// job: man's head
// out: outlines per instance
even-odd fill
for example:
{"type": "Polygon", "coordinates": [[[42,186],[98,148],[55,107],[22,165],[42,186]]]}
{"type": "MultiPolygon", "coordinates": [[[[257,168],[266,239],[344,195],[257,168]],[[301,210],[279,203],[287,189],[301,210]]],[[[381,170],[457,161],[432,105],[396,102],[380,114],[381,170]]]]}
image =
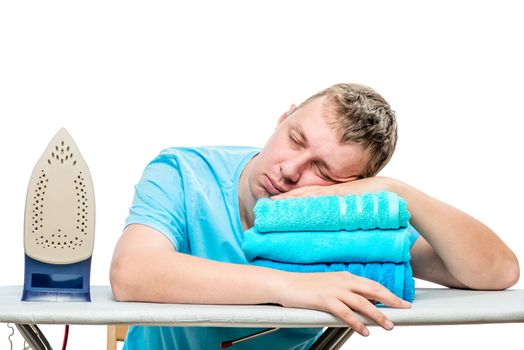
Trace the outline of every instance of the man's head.
{"type": "Polygon", "coordinates": [[[246,167],[246,173],[242,175],[246,180],[244,189],[251,194],[251,202],[299,187],[317,185],[327,185],[354,180],[375,175],[391,158],[396,144],[397,136],[397,128],[394,113],[384,99],[370,88],[355,84],[336,84],[314,95],[296,107],[294,105],[279,118],[276,129],[262,150],[246,167]]]}
{"type": "Polygon", "coordinates": [[[362,176],[367,177],[374,176],[386,165],[393,155],[397,140],[397,125],[395,115],[387,101],[370,87],[358,84],[345,84],[341,83],[332,86],[312,96],[302,103],[298,109],[310,102],[321,97],[325,97],[325,116],[338,133],[340,144],[351,143],[361,144],[366,149],[368,156],[368,164],[362,176]]]}

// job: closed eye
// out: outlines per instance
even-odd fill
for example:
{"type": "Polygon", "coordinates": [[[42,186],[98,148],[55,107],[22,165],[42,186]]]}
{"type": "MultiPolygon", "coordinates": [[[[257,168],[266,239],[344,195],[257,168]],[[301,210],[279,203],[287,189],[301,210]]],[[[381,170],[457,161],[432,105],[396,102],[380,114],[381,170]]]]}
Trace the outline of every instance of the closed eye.
{"type": "Polygon", "coordinates": [[[289,132],[288,135],[288,137],[291,143],[301,148],[304,147],[303,143],[291,132],[289,132]]]}
{"type": "Polygon", "coordinates": [[[321,165],[316,162],[315,161],[314,166],[317,168],[319,176],[324,180],[337,183],[335,182],[338,182],[334,180],[329,177],[329,175],[327,175],[325,171],[322,167],[321,165]]]}

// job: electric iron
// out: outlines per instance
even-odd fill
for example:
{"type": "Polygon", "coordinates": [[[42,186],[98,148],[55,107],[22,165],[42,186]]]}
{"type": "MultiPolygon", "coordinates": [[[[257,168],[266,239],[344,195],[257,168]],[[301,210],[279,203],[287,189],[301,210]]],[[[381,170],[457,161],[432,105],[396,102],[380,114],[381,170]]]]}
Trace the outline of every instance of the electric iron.
{"type": "Polygon", "coordinates": [[[93,186],[89,170],[70,134],[63,127],[53,138],[34,167],[28,187],[26,199],[24,234],[25,266],[24,284],[22,301],[90,301],[90,278],[91,258],[94,246],[95,218],[95,203],[93,186]]]}

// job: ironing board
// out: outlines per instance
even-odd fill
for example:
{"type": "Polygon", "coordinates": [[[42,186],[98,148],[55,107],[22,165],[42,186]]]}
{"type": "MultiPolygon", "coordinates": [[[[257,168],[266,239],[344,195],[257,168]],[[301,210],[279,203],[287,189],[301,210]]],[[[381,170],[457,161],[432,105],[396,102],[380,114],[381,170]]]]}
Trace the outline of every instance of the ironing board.
{"type": "MultiPolygon", "coordinates": [[[[204,305],[119,302],[114,300],[109,286],[91,286],[91,302],[20,302],[22,286],[0,286],[0,323],[15,323],[28,343],[34,350],[51,349],[45,338],[36,325],[45,324],[107,325],[116,324],[143,325],[196,326],[272,328],[277,327],[328,327],[311,349],[338,349],[354,332],[338,319],[328,313],[314,310],[291,308],[268,305],[204,305]]],[[[479,291],[439,288],[418,288],[411,309],[394,309],[385,307],[381,308],[385,315],[394,322],[396,326],[427,325],[478,324],[487,323],[524,323],[524,290],[519,289],[502,291],[479,291]]],[[[366,325],[375,325],[364,318],[366,325]]]]}

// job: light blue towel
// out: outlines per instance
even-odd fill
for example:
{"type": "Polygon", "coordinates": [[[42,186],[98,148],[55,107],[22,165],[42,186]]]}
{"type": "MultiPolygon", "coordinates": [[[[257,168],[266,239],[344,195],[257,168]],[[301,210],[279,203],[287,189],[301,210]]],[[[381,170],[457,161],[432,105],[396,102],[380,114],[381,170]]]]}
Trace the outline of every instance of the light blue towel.
{"type": "Polygon", "coordinates": [[[365,230],[374,229],[396,229],[407,226],[410,215],[407,209],[406,201],[393,192],[378,192],[359,195],[292,198],[280,200],[272,200],[265,198],[258,200],[254,208],[255,219],[254,224],[255,229],[259,232],[292,231],[333,231],[344,230],[351,231],[361,229],[365,230]]]}
{"type": "Polygon", "coordinates": [[[297,264],[285,263],[261,259],[257,259],[253,261],[253,265],[262,266],[292,272],[326,272],[347,271],[353,274],[373,280],[381,284],[397,296],[405,300],[410,302],[414,300],[415,286],[411,267],[408,262],[400,263],[368,263],[364,264],[360,263],[338,263],[324,264],[320,263],[314,264],[297,264]]]}
{"type": "Polygon", "coordinates": [[[267,259],[281,262],[309,264],[314,263],[343,262],[358,262],[362,263],[373,262],[391,262],[396,263],[409,261],[410,257],[409,251],[420,234],[409,224],[408,227],[395,230],[368,230],[324,232],[283,232],[259,233],[254,227],[244,233],[244,240],[242,248],[247,259],[251,261],[257,258],[267,259]]]}

